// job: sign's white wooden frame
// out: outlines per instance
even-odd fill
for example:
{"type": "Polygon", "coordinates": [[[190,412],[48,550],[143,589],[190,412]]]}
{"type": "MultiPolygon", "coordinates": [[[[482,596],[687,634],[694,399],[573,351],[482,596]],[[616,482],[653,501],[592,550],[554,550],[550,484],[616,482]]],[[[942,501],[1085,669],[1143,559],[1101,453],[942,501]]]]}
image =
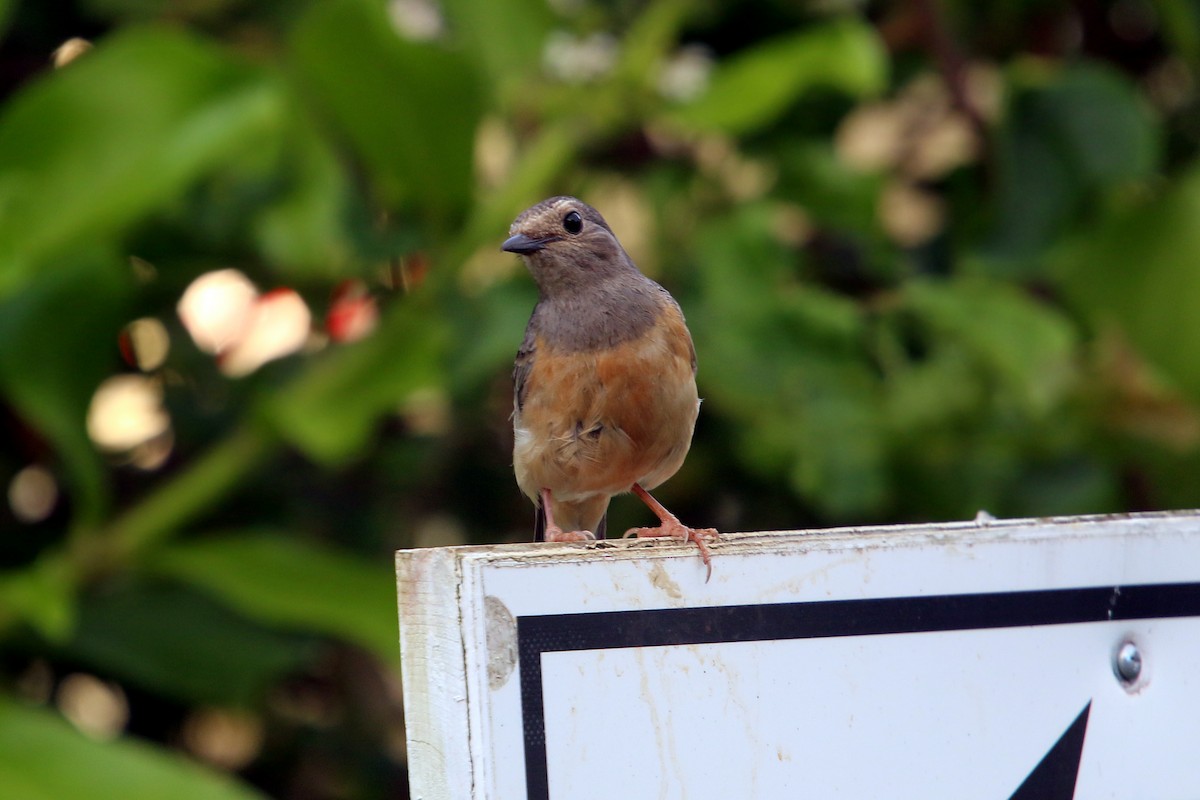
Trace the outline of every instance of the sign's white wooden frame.
{"type": "Polygon", "coordinates": [[[714,575],[709,583],[694,548],[654,540],[464,547],[403,551],[396,555],[411,796],[422,800],[765,797],[1080,798],[1200,798],[1200,514],[1182,513],[1028,520],[725,535],[713,548],[714,575]]]}

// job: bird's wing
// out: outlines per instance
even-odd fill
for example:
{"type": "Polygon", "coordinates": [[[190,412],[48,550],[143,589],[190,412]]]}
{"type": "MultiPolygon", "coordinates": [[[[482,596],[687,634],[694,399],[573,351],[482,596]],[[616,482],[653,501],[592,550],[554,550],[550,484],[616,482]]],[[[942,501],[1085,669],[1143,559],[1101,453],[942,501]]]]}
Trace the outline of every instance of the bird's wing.
{"type": "Polygon", "coordinates": [[[656,288],[660,294],[663,308],[668,312],[673,309],[678,315],[682,330],[682,335],[686,340],[690,356],[691,367],[693,375],[697,373],[697,360],[694,345],[680,306],[673,296],[663,287],[655,283],[656,288]]]}
{"type": "Polygon", "coordinates": [[[532,324],[527,328],[524,340],[517,352],[513,370],[514,398],[514,415],[519,415],[523,408],[527,390],[527,382],[534,365],[534,361],[536,350],[536,339],[532,324]]]}

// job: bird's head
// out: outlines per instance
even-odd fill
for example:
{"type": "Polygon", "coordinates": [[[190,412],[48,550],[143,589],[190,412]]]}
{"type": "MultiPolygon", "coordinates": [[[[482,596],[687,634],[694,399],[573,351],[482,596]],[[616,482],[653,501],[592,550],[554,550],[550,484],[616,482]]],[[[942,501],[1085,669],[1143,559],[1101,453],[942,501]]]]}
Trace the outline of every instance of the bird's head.
{"type": "Polygon", "coordinates": [[[573,197],[560,196],[548,199],[526,210],[511,224],[509,238],[502,244],[502,250],[521,255],[543,294],[550,295],[565,291],[573,291],[596,285],[605,279],[632,270],[636,270],[603,217],[592,207],[573,197]]]}

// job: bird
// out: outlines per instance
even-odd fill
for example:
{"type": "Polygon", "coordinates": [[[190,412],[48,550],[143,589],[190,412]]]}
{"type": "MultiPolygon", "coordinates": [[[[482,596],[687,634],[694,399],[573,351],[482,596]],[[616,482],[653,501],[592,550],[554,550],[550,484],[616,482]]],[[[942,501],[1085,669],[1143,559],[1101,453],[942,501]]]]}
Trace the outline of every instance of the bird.
{"type": "Polygon", "coordinates": [[[705,540],[717,537],[717,530],[688,528],[649,493],[679,471],[689,450],[700,406],[696,382],[696,352],[680,306],[666,289],[640,272],[600,213],[576,197],[554,196],[529,208],[516,218],[501,249],[519,255],[535,281],[539,294],[514,363],[513,464],[518,486],[535,505],[535,541],[582,542],[605,538],[610,498],[632,491],[658,516],[659,526],[629,529],[625,536],[670,536],[697,545],[710,579],[711,555],[705,540]]]}

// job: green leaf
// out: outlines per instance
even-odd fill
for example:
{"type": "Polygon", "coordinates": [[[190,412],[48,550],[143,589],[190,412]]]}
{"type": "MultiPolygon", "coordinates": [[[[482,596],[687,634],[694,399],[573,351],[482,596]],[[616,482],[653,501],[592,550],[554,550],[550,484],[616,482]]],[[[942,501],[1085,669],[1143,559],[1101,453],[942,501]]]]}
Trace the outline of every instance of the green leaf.
{"type": "Polygon", "coordinates": [[[130,281],[128,270],[113,257],[76,258],[42,273],[36,282],[20,292],[0,300],[0,389],[22,418],[51,441],[68,470],[76,516],[83,522],[95,522],[103,513],[107,494],[102,463],[86,432],[86,415],[92,394],[103,379],[117,367],[117,342],[130,281]]]}
{"type": "Polygon", "coordinates": [[[997,138],[998,182],[994,226],[988,247],[989,256],[1025,258],[1067,231],[1072,223],[1096,207],[1096,197],[1122,185],[1150,177],[1159,163],[1159,132],[1137,89],[1127,78],[1107,68],[1085,62],[1047,77],[1041,69],[1025,68],[1014,73],[1015,89],[1006,121],[997,138]]]}
{"type": "Polygon", "coordinates": [[[1072,422],[1070,400],[1077,396],[1079,341],[1075,326],[1058,308],[1006,282],[970,277],[947,280],[919,279],[905,284],[877,323],[876,355],[883,370],[884,414],[892,468],[893,495],[899,516],[926,515],[947,518],[970,516],[981,508],[1000,514],[1047,512],[1053,494],[1043,491],[1036,501],[1024,489],[1036,469],[1045,464],[1042,480],[1060,485],[1059,513],[1080,507],[1072,504],[1086,492],[1102,493],[1102,474],[1089,472],[1086,486],[1073,478],[1080,437],[1072,422]]]}
{"type": "Polygon", "coordinates": [[[42,262],[82,243],[112,242],[141,215],[158,208],[230,151],[251,146],[256,137],[278,124],[280,97],[277,85],[263,79],[259,73],[230,61],[218,50],[178,31],[139,28],[115,34],[78,62],[39,81],[8,104],[0,118],[0,297],[34,276],[42,262]]]}
{"type": "Polygon", "coordinates": [[[68,562],[58,554],[45,554],[25,568],[0,574],[0,605],[6,613],[14,613],[48,641],[61,642],[73,631],[77,617],[76,590],[68,562]]]}
{"type": "Polygon", "coordinates": [[[799,140],[787,144],[780,153],[781,180],[786,184],[781,195],[801,205],[815,222],[863,235],[879,235],[878,208],[880,191],[884,183],[884,176],[857,171],[847,166],[829,142],[799,140]]]}
{"type": "Polygon", "coordinates": [[[228,776],[206,769],[179,756],[130,738],[104,743],[87,738],[57,716],[47,711],[23,706],[8,698],[0,698],[0,795],[23,800],[62,800],[66,798],[86,798],[94,800],[256,800],[264,796],[228,776]]]}
{"type": "Polygon", "coordinates": [[[537,301],[537,289],[531,280],[517,279],[498,283],[476,297],[462,297],[442,305],[457,336],[452,355],[447,359],[451,366],[451,386],[461,391],[463,387],[478,387],[495,379],[497,372],[511,366],[517,339],[527,324],[530,314],[537,301]]]}
{"type": "Polygon", "coordinates": [[[265,689],[282,676],[298,669],[312,658],[313,643],[255,626],[200,593],[184,587],[133,585],[89,596],[81,609],[77,633],[66,646],[66,654],[144,687],[185,701],[221,705],[250,706],[260,700],[265,689]]]}
{"type": "Polygon", "coordinates": [[[254,222],[254,231],[259,247],[271,262],[306,277],[340,277],[346,273],[345,266],[351,262],[352,247],[346,230],[350,192],[346,174],[331,148],[299,110],[293,110],[285,133],[283,171],[287,185],[279,197],[260,212],[254,222]]]}
{"type": "Polygon", "coordinates": [[[799,385],[797,411],[792,439],[795,444],[795,461],[790,472],[791,481],[798,493],[814,502],[827,513],[841,519],[877,514],[887,495],[885,476],[885,445],[879,407],[877,383],[864,361],[823,354],[801,362],[795,374],[799,385]]]}
{"type": "Polygon", "coordinates": [[[282,391],[267,398],[261,411],[265,420],[310,457],[322,462],[335,463],[351,458],[366,446],[382,415],[396,412],[413,391],[442,384],[440,361],[444,337],[441,324],[430,311],[410,302],[393,308],[375,333],[359,342],[331,350],[282,391]]]}
{"type": "Polygon", "coordinates": [[[368,562],[343,552],[322,548],[293,536],[263,532],[250,532],[179,543],[163,550],[151,559],[149,569],[199,586],[247,616],[264,624],[336,636],[371,650],[390,663],[399,660],[394,577],[389,564],[368,562]]]}
{"type": "Polygon", "coordinates": [[[905,363],[903,368],[890,371],[885,385],[887,414],[892,429],[902,437],[919,439],[930,432],[951,429],[962,421],[978,417],[985,404],[986,389],[980,379],[978,365],[965,346],[944,346],[913,363],[905,363]]]}
{"type": "Polygon", "coordinates": [[[1060,152],[1085,186],[1102,188],[1149,177],[1157,165],[1159,154],[1159,135],[1146,102],[1139,94],[1137,86],[1122,74],[1109,68],[1082,64],[1068,69],[1059,79],[1042,91],[1032,93],[1028,100],[1033,107],[1029,111],[1037,120],[1045,122],[1047,139],[1057,140],[1060,152]]]}
{"type": "Polygon", "coordinates": [[[769,208],[748,207],[723,224],[710,226],[701,237],[695,255],[703,285],[703,303],[688,311],[698,350],[699,376],[707,408],[738,421],[738,447],[751,468],[768,479],[786,477],[792,488],[816,507],[838,518],[861,517],[877,510],[887,495],[878,387],[860,345],[865,331],[861,313],[850,300],[798,283],[793,256],[772,236],[769,208]]]}
{"type": "Polygon", "coordinates": [[[1200,225],[1200,168],[1192,166],[1170,190],[1152,200],[1113,217],[1058,255],[1054,271],[1069,299],[1084,311],[1096,329],[1115,325],[1145,358],[1194,400],[1200,399],[1200,363],[1191,344],[1200,340],[1200,225]]]}
{"type": "Polygon", "coordinates": [[[294,60],[303,79],[369,168],[371,175],[388,203],[411,206],[441,221],[465,208],[471,192],[474,138],[483,100],[479,80],[468,59],[437,44],[415,42],[401,38],[388,19],[383,4],[363,0],[334,0],[313,4],[297,26],[291,41],[294,60]]]}
{"type": "Polygon", "coordinates": [[[1188,0],[1157,0],[1153,4],[1154,8],[1161,20],[1161,25],[1164,35],[1178,53],[1194,65],[1200,61],[1200,12],[1195,3],[1188,0]]]}
{"type": "Polygon", "coordinates": [[[677,44],[682,29],[689,15],[697,6],[690,0],[658,0],[641,6],[637,16],[622,33],[614,75],[622,76],[634,85],[652,86],[664,58],[677,44]]]}
{"type": "Polygon", "coordinates": [[[544,39],[554,21],[550,6],[542,0],[448,0],[445,6],[453,28],[464,40],[469,52],[473,53],[485,68],[485,73],[491,80],[514,84],[525,73],[534,69],[540,64],[544,39]]]}
{"type": "Polygon", "coordinates": [[[987,257],[1014,258],[1033,255],[1066,229],[1075,211],[1079,195],[1078,183],[1070,173],[1069,166],[1056,150],[1037,130],[1014,125],[1013,129],[1001,134],[997,147],[999,171],[998,187],[995,192],[995,217],[985,252],[987,257]]]}
{"type": "Polygon", "coordinates": [[[715,71],[708,91],[693,102],[680,108],[670,116],[672,120],[687,127],[741,134],[753,131],[773,122],[803,93],[818,87],[830,87],[854,96],[867,96],[879,93],[887,86],[888,60],[884,47],[871,27],[855,19],[845,18],[775,38],[722,62],[715,71]]]}
{"type": "Polygon", "coordinates": [[[1075,376],[1073,358],[1077,341],[1073,327],[1064,316],[1010,285],[979,279],[962,279],[948,282],[914,281],[904,287],[904,304],[931,328],[934,340],[932,348],[939,348],[942,342],[965,349],[983,372],[984,377],[991,376],[986,386],[1028,413],[1043,416],[1063,399],[1075,376]]]}

